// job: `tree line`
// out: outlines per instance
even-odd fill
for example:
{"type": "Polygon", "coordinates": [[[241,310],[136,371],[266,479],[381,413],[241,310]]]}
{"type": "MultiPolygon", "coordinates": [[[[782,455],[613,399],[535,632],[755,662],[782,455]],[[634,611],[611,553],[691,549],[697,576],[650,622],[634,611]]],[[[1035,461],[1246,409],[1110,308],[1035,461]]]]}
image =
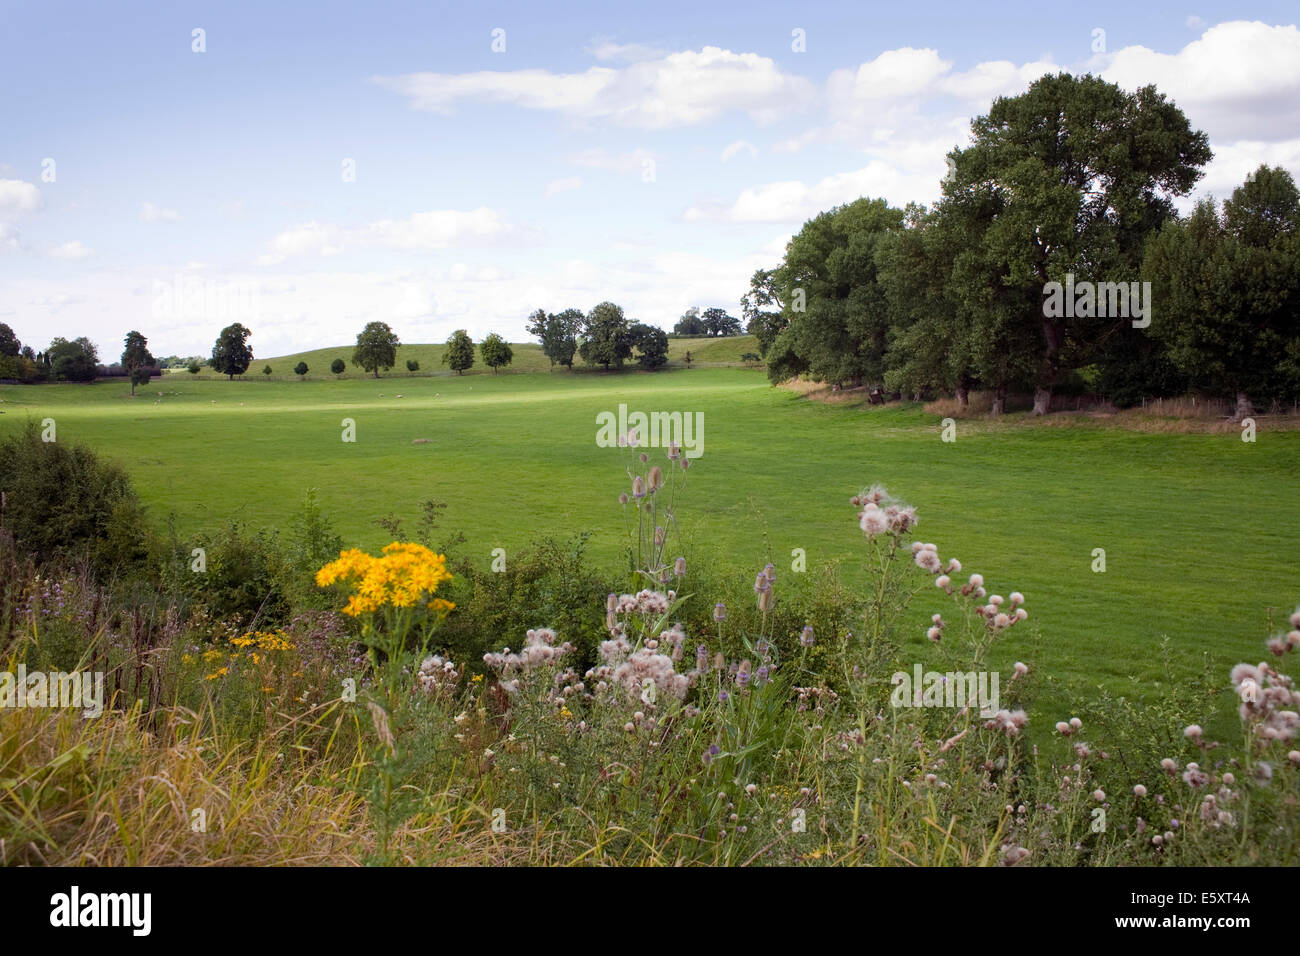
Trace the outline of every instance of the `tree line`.
{"type": "Polygon", "coordinates": [[[756,335],[773,383],[803,375],[842,386],[867,384],[918,397],[950,393],[964,406],[972,389],[990,389],[998,413],[1010,391],[1033,392],[1035,414],[1046,413],[1054,390],[1067,386],[1101,394],[1122,407],[1155,396],[1200,392],[1235,399],[1238,417],[1253,414],[1254,402],[1293,399],[1300,393],[1300,195],[1289,172],[1262,165],[1221,204],[1205,198],[1188,217],[1178,216],[1172,200],[1190,193],[1212,155],[1205,134],[1193,129],[1182,112],[1151,85],[1130,93],[1097,77],[1062,74],[1040,78],[1021,95],[1000,98],[972,124],[970,145],[950,151],[941,197],[933,206],[890,207],[883,199],[862,198],[810,219],[787,245],[784,260],[776,268],[756,271],[741,302],[748,331],[756,335]]]}
{"type": "Polygon", "coordinates": [[[606,369],[623,367],[624,362],[635,357],[638,366],[648,371],[663,367],[668,362],[668,337],[662,329],[639,321],[629,321],[621,307],[605,300],[585,314],[575,308],[569,308],[555,314],[539,308],[528,316],[527,327],[529,334],[537,338],[552,367],[558,364],[572,369],[575,355],[589,365],[600,365],[606,369]]]}

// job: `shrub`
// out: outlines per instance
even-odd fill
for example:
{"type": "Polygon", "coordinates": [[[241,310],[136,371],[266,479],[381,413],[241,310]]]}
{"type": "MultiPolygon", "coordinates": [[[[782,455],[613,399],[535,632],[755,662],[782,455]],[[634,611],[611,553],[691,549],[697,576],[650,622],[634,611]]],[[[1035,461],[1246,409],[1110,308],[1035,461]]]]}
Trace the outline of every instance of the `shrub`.
{"type": "Polygon", "coordinates": [[[93,451],[81,445],[42,441],[42,427],[30,421],[24,429],[0,440],[0,489],[4,495],[0,527],[11,534],[16,548],[41,563],[85,559],[99,576],[140,568],[147,559],[150,542],[143,506],[139,502],[122,467],[101,460],[93,451]]]}

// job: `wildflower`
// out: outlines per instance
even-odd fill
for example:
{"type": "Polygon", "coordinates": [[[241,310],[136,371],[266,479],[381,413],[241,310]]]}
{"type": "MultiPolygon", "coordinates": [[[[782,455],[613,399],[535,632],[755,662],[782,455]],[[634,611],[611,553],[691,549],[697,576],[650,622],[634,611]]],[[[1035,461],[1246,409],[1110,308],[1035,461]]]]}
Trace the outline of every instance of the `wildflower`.
{"type": "Polygon", "coordinates": [[[1077,730],[1081,729],[1082,723],[1080,719],[1076,717],[1074,717],[1069,720],[1070,725],[1073,729],[1077,730]]]}
{"type": "Polygon", "coordinates": [[[889,522],[884,512],[874,503],[868,502],[861,513],[860,518],[860,529],[869,537],[874,537],[883,533],[888,530],[889,522]]]}
{"type": "Polygon", "coordinates": [[[684,557],[679,556],[675,561],[674,570],[674,575],[677,577],[683,577],[686,573],[686,562],[684,557]]]}
{"type": "Polygon", "coordinates": [[[973,588],[981,588],[984,582],[983,576],[977,573],[970,574],[969,582],[973,588]]]}
{"type": "Polygon", "coordinates": [[[1176,770],[1176,762],[1170,758],[1165,758],[1161,760],[1161,767],[1166,771],[1171,773],[1176,770]]]}
{"type": "Polygon", "coordinates": [[[1106,793],[1101,789],[1099,788],[1092,793],[1092,798],[1098,802],[1104,802],[1106,798],[1106,793]]]}
{"type": "Polygon", "coordinates": [[[755,784],[751,783],[745,786],[745,790],[747,794],[752,795],[756,792],[758,788],[755,784]]]}
{"type": "Polygon", "coordinates": [[[649,490],[652,492],[657,491],[663,484],[663,476],[662,471],[658,465],[650,467],[648,475],[649,490]]]}
{"type": "Polygon", "coordinates": [[[725,620],[727,616],[725,605],[720,602],[715,604],[713,615],[714,621],[719,623],[725,620]]]}
{"type": "Polygon", "coordinates": [[[942,629],[937,626],[932,626],[927,631],[927,638],[931,641],[937,643],[942,639],[942,629]]]}
{"type": "Polygon", "coordinates": [[[643,498],[647,495],[646,488],[646,484],[644,478],[638,475],[634,478],[632,488],[632,496],[638,499],[643,498]]]}
{"type": "Polygon", "coordinates": [[[939,576],[935,580],[935,585],[940,588],[944,589],[948,589],[950,584],[951,579],[948,575],[944,574],[939,576]]]}
{"type": "Polygon", "coordinates": [[[1069,724],[1064,721],[1060,721],[1055,725],[1055,729],[1064,736],[1069,736],[1072,732],[1069,724]]]}
{"type": "Polygon", "coordinates": [[[812,646],[814,643],[814,631],[811,625],[806,625],[802,630],[800,640],[801,645],[805,647],[812,646]]]}
{"type": "Polygon", "coordinates": [[[736,681],[737,685],[743,688],[747,686],[750,680],[751,665],[749,659],[743,659],[736,673],[736,681]]]}
{"type": "Polygon", "coordinates": [[[1194,788],[1203,786],[1209,782],[1209,776],[1205,772],[1200,770],[1198,764],[1194,763],[1188,763],[1182,777],[1184,781],[1190,786],[1194,788]]]}
{"type": "Polygon", "coordinates": [[[927,545],[915,553],[914,561],[921,569],[933,574],[938,573],[941,567],[941,562],[936,550],[931,545],[927,545]]]}
{"type": "Polygon", "coordinates": [[[1199,725],[1193,724],[1186,727],[1183,732],[1185,737],[1194,741],[1199,741],[1203,732],[1202,728],[1199,725]]]}
{"type": "Polygon", "coordinates": [[[1014,675],[1013,680],[1017,677],[1024,676],[1028,671],[1028,666],[1022,662],[1017,661],[1014,665],[1014,675]]]}
{"type": "Polygon", "coordinates": [[[708,668],[708,657],[707,648],[701,644],[697,649],[696,670],[702,674],[706,672],[708,668]]]}
{"type": "Polygon", "coordinates": [[[621,493],[618,497],[619,502],[621,505],[625,505],[629,503],[629,496],[625,493],[621,493]]]}
{"type": "Polygon", "coordinates": [[[1147,794],[1147,789],[1143,784],[1138,784],[1133,787],[1133,794],[1138,798],[1144,798],[1147,794]]]}

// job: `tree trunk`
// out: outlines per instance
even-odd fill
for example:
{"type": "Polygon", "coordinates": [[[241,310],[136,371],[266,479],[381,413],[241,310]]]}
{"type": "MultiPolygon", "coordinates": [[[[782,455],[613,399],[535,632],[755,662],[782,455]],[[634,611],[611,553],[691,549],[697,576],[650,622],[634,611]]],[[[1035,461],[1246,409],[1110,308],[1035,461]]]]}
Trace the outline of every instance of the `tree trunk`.
{"type": "Polygon", "coordinates": [[[999,416],[1003,414],[1005,405],[1006,389],[1006,385],[1000,385],[995,389],[991,411],[994,416],[999,416]]]}
{"type": "Polygon", "coordinates": [[[1044,340],[1044,349],[1037,378],[1033,409],[1033,415],[1046,415],[1050,406],[1052,390],[1057,380],[1059,372],[1059,355],[1064,339],[1064,330],[1061,321],[1044,317],[1042,324],[1044,340]]]}
{"type": "Polygon", "coordinates": [[[1238,390],[1236,398],[1236,407],[1233,420],[1238,421],[1248,417],[1253,417],[1255,413],[1253,404],[1247,392],[1238,390]]]}
{"type": "Polygon", "coordinates": [[[959,385],[956,390],[956,397],[959,407],[964,410],[968,409],[969,405],[969,389],[964,385],[959,385]]]}
{"type": "Polygon", "coordinates": [[[377,365],[374,371],[374,377],[379,380],[379,373],[377,365]]]}
{"type": "Polygon", "coordinates": [[[1050,387],[1040,387],[1035,390],[1033,409],[1033,414],[1037,416],[1045,415],[1049,412],[1052,395],[1052,391],[1050,387]]]}

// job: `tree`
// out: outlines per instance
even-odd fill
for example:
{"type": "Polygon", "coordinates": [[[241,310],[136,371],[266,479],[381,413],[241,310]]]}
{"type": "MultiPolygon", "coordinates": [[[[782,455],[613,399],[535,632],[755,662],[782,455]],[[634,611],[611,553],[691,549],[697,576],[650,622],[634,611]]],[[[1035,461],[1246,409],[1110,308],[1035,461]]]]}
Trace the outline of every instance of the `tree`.
{"type": "Polygon", "coordinates": [[[660,368],[668,362],[668,336],[661,328],[638,322],[631,325],[629,329],[629,336],[636,353],[638,365],[644,370],[650,371],[660,368]]]}
{"type": "Polygon", "coordinates": [[[413,374],[419,370],[420,366],[418,360],[410,359],[405,362],[408,373],[413,374]]]}
{"type": "Polygon", "coordinates": [[[262,370],[262,373],[266,376],[268,380],[273,371],[271,366],[267,363],[262,370]]]}
{"type": "Polygon", "coordinates": [[[703,336],[706,332],[706,327],[700,316],[700,308],[691,306],[682,316],[674,327],[674,334],[685,336],[703,336]]]}
{"type": "Polygon", "coordinates": [[[777,270],[757,269],[751,278],[749,292],[741,297],[742,314],[746,322],[746,331],[757,338],[760,354],[765,356],[769,347],[787,323],[782,311],[782,307],[775,284],[777,270]],[[769,306],[777,306],[775,311],[769,306]]]}
{"type": "Polygon", "coordinates": [[[45,355],[45,361],[55,379],[64,381],[85,382],[93,381],[96,376],[98,361],[97,349],[86,336],[69,341],[61,337],[55,337],[45,355]]]}
{"type": "Polygon", "coordinates": [[[1197,385],[1236,399],[1236,419],[1254,415],[1254,398],[1293,395],[1300,384],[1300,193],[1288,172],[1263,165],[1223,203],[1222,217],[1212,199],[1202,200],[1186,222],[1169,221],[1149,242],[1143,268],[1153,279],[1153,296],[1162,306],[1153,320],[1152,331],[1168,348],[1171,361],[1197,385]]]}
{"type": "Polygon", "coordinates": [[[141,367],[133,369],[130,373],[131,394],[135,395],[136,386],[148,384],[151,376],[147,368],[141,367]]]}
{"type": "Polygon", "coordinates": [[[220,374],[227,374],[231,381],[235,375],[242,375],[248,368],[254,357],[251,347],[247,345],[247,340],[251,335],[251,331],[239,323],[235,323],[222,330],[212,350],[209,365],[220,374]]]}
{"type": "Polygon", "coordinates": [[[495,373],[498,368],[511,364],[513,357],[512,347],[499,335],[494,332],[485,337],[480,346],[480,350],[485,364],[492,368],[495,373]]]}
{"type": "Polygon", "coordinates": [[[330,371],[337,376],[341,376],[344,372],[346,368],[346,364],[344,360],[340,358],[336,358],[331,362],[330,371]]]}
{"type": "Polygon", "coordinates": [[[547,314],[544,309],[538,309],[529,315],[527,329],[529,334],[538,338],[543,352],[550,360],[552,367],[558,364],[567,365],[571,370],[577,347],[577,337],[583,321],[583,315],[580,310],[569,308],[557,314],[547,314]]]}
{"type": "Polygon", "coordinates": [[[309,367],[305,361],[299,361],[295,367],[293,372],[301,377],[305,377],[309,370],[309,367]]]}
{"type": "Polygon", "coordinates": [[[20,355],[21,348],[21,344],[16,335],[10,326],[4,323],[0,323],[0,356],[16,357],[20,355]]]}
{"type": "Polygon", "coordinates": [[[587,364],[602,364],[607,370],[612,365],[621,367],[624,360],[630,357],[632,345],[627,321],[621,307],[607,301],[596,305],[587,316],[583,326],[584,339],[578,352],[587,364]]]}
{"type": "Polygon", "coordinates": [[[358,334],[352,359],[352,363],[373,374],[377,380],[381,369],[388,370],[396,364],[396,351],[400,343],[398,337],[386,323],[374,321],[367,324],[362,332],[358,334]]]}
{"type": "Polygon", "coordinates": [[[454,331],[447,340],[446,347],[442,357],[442,362],[460,374],[474,365],[474,344],[472,339],[464,329],[454,331]]]}
{"type": "Polygon", "coordinates": [[[121,364],[126,370],[131,379],[131,393],[134,397],[137,384],[148,384],[148,375],[144,375],[144,381],[137,383],[137,377],[134,373],[138,369],[156,364],[156,360],[148,350],[146,337],[137,331],[127,332],[124,342],[124,350],[121,357],[121,364]]]}
{"type": "Polygon", "coordinates": [[[724,337],[730,335],[738,335],[741,331],[740,321],[726,313],[724,309],[714,307],[706,310],[703,314],[701,321],[706,335],[710,337],[724,337]]]}
{"type": "Polygon", "coordinates": [[[1183,113],[1150,85],[1131,94],[1098,77],[1061,74],[1039,78],[1023,95],[995,99],[989,113],[972,121],[972,145],[949,153],[951,172],[944,184],[941,206],[960,206],[970,230],[965,256],[982,283],[967,290],[967,302],[982,301],[992,304],[974,315],[981,339],[992,340],[998,330],[1014,350],[1013,363],[1033,365],[1034,412],[1045,414],[1062,371],[1088,363],[1130,317],[1105,315],[1056,316],[1043,306],[1047,284],[1067,279],[1129,283],[1137,277],[1147,235],[1173,216],[1172,198],[1189,193],[1211,156],[1205,133],[1193,131],[1183,113]]]}
{"type": "Polygon", "coordinates": [[[186,367],[188,372],[193,375],[197,375],[201,369],[201,363],[196,359],[191,359],[186,367]]]}
{"type": "Polygon", "coordinates": [[[786,258],[771,281],[780,292],[785,326],[768,347],[768,378],[775,383],[806,372],[817,379],[839,385],[883,382],[888,320],[884,293],[877,276],[876,247],[888,232],[902,227],[903,212],[888,205],[883,199],[862,199],[835,208],[808,221],[787,246],[786,258]]]}

